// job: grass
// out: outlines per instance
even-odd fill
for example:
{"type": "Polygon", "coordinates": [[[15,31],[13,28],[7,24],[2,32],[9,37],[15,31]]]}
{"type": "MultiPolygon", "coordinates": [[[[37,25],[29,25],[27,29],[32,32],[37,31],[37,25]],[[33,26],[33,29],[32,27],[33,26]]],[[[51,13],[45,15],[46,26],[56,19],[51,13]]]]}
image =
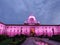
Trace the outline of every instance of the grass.
{"type": "MultiPolygon", "coordinates": [[[[27,38],[23,35],[19,36],[11,37],[6,38],[1,41],[0,40],[0,45],[19,45],[23,43],[26,39],[27,38]]],[[[3,35],[3,37],[4,37],[4,36],[3,35]]]]}

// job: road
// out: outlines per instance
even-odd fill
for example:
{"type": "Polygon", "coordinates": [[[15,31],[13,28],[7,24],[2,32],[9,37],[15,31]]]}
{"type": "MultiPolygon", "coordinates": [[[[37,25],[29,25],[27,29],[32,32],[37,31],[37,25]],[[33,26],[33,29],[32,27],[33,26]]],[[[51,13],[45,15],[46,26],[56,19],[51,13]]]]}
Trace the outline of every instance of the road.
{"type": "Polygon", "coordinates": [[[52,41],[46,38],[41,38],[33,37],[29,37],[29,39],[28,37],[22,45],[60,45],[60,43],[58,42],[52,41]]]}

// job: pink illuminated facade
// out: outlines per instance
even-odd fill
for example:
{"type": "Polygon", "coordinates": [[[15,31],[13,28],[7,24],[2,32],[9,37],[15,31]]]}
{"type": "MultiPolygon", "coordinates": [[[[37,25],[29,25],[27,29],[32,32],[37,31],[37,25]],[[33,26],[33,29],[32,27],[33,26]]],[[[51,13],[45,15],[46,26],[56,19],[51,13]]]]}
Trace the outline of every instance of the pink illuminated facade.
{"type": "Polygon", "coordinates": [[[47,36],[60,35],[60,25],[42,25],[38,22],[40,21],[37,21],[35,17],[32,15],[28,17],[28,19],[23,23],[25,24],[5,24],[0,22],[0,35],[6,35],[10,36],[21,35],[21,34],[30,36],[34,34],[34,35],[39,36],[43,35],[46,36],[47,34],[47,36]]]}

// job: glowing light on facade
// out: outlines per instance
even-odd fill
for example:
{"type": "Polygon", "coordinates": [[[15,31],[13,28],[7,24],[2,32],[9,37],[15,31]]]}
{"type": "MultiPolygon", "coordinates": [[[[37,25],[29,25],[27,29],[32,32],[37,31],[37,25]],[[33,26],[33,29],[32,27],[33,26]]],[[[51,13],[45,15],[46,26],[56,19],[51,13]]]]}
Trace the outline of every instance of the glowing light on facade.
{"type": "Polygon", "coordinates": [[[47,36],[45,35],[49,36],[56,35],[60,35],[60,25],[41,25],[39,21],[36,20],[35,16],[31,15],[27,18],[29,19],[25,21],[24,24],[5,24],[1,22],[0,23],[0,35],[4,34],[5,35],[11,36],[20,35],[22,34],[30,36],[32,35],[41,36],[42,35],[47,36]],[[26,24],[25,25],[25,23],[26,23],[26,24]]]}

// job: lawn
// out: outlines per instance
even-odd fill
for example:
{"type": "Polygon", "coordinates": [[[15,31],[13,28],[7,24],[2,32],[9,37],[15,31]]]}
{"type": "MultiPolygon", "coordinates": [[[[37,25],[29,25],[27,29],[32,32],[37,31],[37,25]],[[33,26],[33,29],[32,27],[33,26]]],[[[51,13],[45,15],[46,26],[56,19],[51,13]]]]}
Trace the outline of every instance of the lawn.
{"type": "Polygon", "coordinates": [[[26,36],[23,35],[19,36],[17,35],[13,37],[7,37],[9,38],[2,36],[0,37],[3,38],[0,42],[0,45],[19,45],[23,43],[26,39],[26,36]]]}

